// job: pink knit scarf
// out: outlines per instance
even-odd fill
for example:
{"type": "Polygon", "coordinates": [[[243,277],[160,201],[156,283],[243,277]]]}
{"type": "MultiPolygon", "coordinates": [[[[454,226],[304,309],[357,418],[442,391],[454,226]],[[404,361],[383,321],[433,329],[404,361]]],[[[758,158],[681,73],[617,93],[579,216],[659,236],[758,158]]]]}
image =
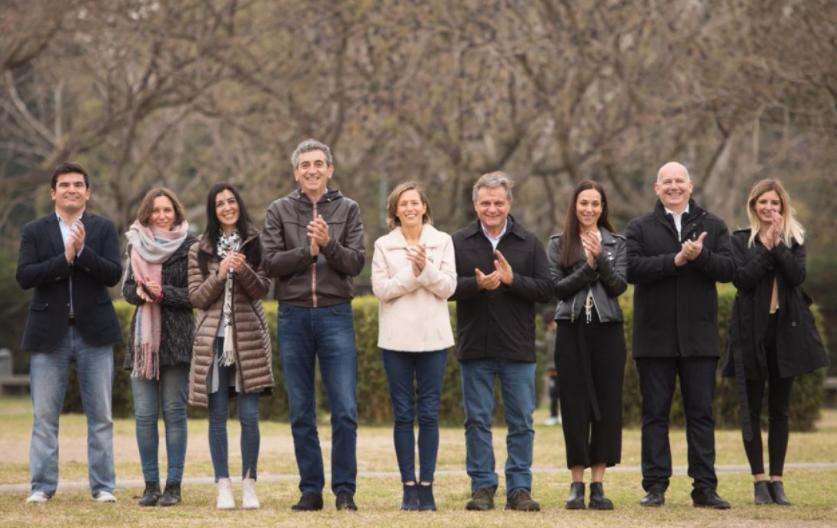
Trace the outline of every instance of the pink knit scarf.
{"type": "Polygon", "coordinates": [[[130,263],[133,276],[138,288],[137,292],[143,302],[137,308],[133,340],[133,364],[132,377],[151,379],[159,379],[160,366],[159,355],[161,332],[161,315],[160,298],[155,299],[142,288],[142,284],[152,280],[162,286],[162,265],[180,246],[188,233],[188,223],[184,221],[169,231],[142,225],[138,222],[133,223],[126,234],[130,245],[130,263]]]}

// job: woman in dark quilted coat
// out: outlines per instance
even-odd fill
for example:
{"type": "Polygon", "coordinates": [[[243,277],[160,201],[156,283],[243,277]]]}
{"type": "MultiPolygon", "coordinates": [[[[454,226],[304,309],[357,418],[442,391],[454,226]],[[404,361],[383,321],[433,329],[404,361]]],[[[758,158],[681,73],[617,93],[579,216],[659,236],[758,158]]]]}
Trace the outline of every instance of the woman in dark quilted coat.
{"type": "Polygon", "coordinates": [[[123,284],[123,296],[130,303],[136,305],[130,332],[124,367],[130,370],[137,439],[146,488],[139,502],[141,506],[173,506],[181,501],[181,485],[187,441],[187,389],[194,321],[188,294],[187,262],[188,248],[197,240],[189,233],[182,206],[173,192],[162,187],[148,192],[139,206],[137,218],[127,232],[129,262],[123,284]],[[158,458],[158,411],[162,407],[168,464],[165,491],[161,495],[158,458]]]}
{"type": "Polygon", "coordinates": [[[789,404],[791,387],[794,376],[812,371],[829,363],[809,307],[811,300],[801,288],[806,276],[804,230],[795,218],[788,194],[779,180],[762,180],[753,187],[748,198],[747,212],[751,228],[734,232],[732,240],[736,269],[734,281],[737,291],[731,319],[729,344],[730,350],[723,373],[737,379],[744,446],[754,479],[754,500],[756,504],[790,504],[783,487],[782,475],[789,434],[789,404]],[[767,388],[769,476],[764,472],[760,417],[765,384],[767,388]]]}

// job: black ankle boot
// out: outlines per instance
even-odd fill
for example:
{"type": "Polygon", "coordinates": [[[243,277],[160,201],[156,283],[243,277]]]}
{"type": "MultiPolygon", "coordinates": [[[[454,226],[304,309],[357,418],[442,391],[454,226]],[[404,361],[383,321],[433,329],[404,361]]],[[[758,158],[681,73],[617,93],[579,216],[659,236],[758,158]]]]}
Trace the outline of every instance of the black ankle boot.
{"type": "Polygon", "coordinates": [[[167,482],[165,488],[164,492],[158,503],[159,506],[173,506],[181,502],[181,482],[167,482]]]}
{"type": "Polygon", "coordinates": [[[768,481],[763,480],[761,481],[754,481],[754,503],[757,505],[773,504],[773,500],[770,491],[768,481]]]}
{"type": "Polygon", "coordinates": [[[145,489],[141,498],[139,499],[138,504],[145,507],[152,506],[156,506],[161,496],[159,481],[145,481],[145,489]]]}
{"type": "Polygon", "coordinates": [[[432,483],[426,485],[422,484],[418,484],[418,502],[420,511],[436,511],[437,509],[435,503],[433,492],[432,483]]]}
{"type": "Polygon", "coordinates": [[[570,491],[565,504],[565,508],[571,510],[584,509],[585,507],[584,501],[585,495],[585,486],[583,482],[572,482],[570,486],[570,491]]]}
{"type": "Polygon", "coordinates": [[[782,481],[770,481],[769,486],[770,495],[775,503],[780,505],[787,506],[792,505],[788,498],[785,494],[782,481]]]}
{"type": "Polygon", "coordinates": [[[403,484],[403,494],[401,510],[408,511],[417,511],[419,508],[419,498],[417,489],[419,485],[415,484],[410,485],[406,484],[403,484]]]}
{"type": "Polygon", "coordinates": [[[591,482],[590,487],[590,493],[589,508],[599,510],[612,510],[614,507],[612,501],[605,496],[603,490],[603,482],[591,482]]]}

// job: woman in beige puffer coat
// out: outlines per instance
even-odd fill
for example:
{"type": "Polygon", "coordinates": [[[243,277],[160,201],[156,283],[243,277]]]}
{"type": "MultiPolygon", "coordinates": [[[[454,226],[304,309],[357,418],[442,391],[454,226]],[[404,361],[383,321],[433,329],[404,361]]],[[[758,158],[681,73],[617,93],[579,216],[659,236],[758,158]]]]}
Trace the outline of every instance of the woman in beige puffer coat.
{"type": "Polygon", "coordinates": [[[246,510],[260,507],[255,492],[256,469],[260,442],[258,409],[259,395],[270,394],[274,385],[272,369],[271,346],[261,299],[268,292],[269,280],[261,269],[261,250],[258,232],[253,227],[239,194],[233,186],[224,182],[213,185],[208,194],[206,231],[201,239],[190,248],[188,267],[189,299],[198,312],[189,382],[189,403],[209,409],[209,444],[218,490],[217,509],[231,509],[235,507],[229,476],[226,423],[230,395],[236,397],[241,430],[243,492],[242,505],[246,510]]]}

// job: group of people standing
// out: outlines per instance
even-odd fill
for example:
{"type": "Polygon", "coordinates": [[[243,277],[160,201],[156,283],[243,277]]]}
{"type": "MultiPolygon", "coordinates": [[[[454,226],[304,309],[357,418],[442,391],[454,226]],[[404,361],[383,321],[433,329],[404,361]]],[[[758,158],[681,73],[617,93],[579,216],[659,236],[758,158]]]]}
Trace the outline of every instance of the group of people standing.
{"type": "MultiPolygon", "coordinates": [[[[729,508],[717,493],[712,406],[719,349],[715,282],[734,282],[738,289],[731,322],[730,351],[724,373],[735,377],[740,390],[743,442],[755,478],[755,503],[789,504],[781,483],[788,433],[788,404],[792,377],[828,363],[801,286],[805,275],[804,235],[780,182],[766,179],[754,187],[747,204],[751,228],[729,235],[724,222],[691,200],[693,186],[685,166],[672,162],[661,167],[654,186],[659,199],[653,212],[630,221],[623,237],[612,230],[604,187],[591,180],[580,181],[571,197],[562,234],[551,237],[548,249],[511,214],[513,181],[503,172],[486,173],[475,182],[472,196],[476,219],[451,236],[434,228],[428,195],[414,181],[396,185],[387,202],[388,233],[374,242],[372,289],[379,302],[379,346],[389,385],[394,422],[393,439],[403,489],[402,510],[436,510],[433,485],[439,442],[438,413],[448,349],[455,345],[447,301],[457,302],[457,350],[465,415],[466,469],[472,485],[467,510],[492,510],[498,484],[491,430],[498,379],[507,426],[505,476],[506,510],[539,511],[532,489],[535,389],[535,309],[557,297],[555,363],[560,376],[560,405],[571,485],[565,508],[613,509],[602,485],[606,468],[621,462],[622,382],[626,355],[619,295],[635,283],[633,345],[642,394],[642,506],[661,506],[672,473],[667,421],[677,376],[680,381],[687,421],[688,456],[694,506],[729,508]],[[770,471],[764,474],[759,413],[765,382],[768,392],[770,471]],[[585,468],[592,468],[588,500],[584,482],[585,468]]],[[[269,205],[263,231],[256,230],[238,191],[231,183],[214,184],[207,195],[205,229],[200,239],[191,235],[182,204],[170,189],[156,188],[147,193],[128,232],[125,274],[113,223],[84,209],[91,195],[88,175],[79,165],[64,163],[54,171],[50,186],[56,212],[24,226],[16,276],[23,289],[35,289],[22,345],[31,355],[30,374],[34,416],[30,451],[31,503],[46,502],[55,494],[58,477],[57,427],[71,363],[76,365],[87,422],[90,487],[96,502],[115,502],[111,412],[112,346],[122,338],[107,289],[122,280],[123,297],[135,306],[124,365],[131,373],[137,440],[145,484],[140,506],[179,504],[187,440],[186,404],[208,408],[210,452],[217,486],[217,509],[236,508],[228,464],[227,418],[233,397],[241,424],[242,508],[260,508],[256,487],[259,446],[259,399],[274,390],[270,337],[261,301],[274,281],[278,310],[278,342],[301,493],[293,511],[322,510],[325,475],[316,419],[315,369],[318,362],[331,413],[331,484],[337,510],[356,510],[357,357],[351,307],[352,280],[365,265],[364,234],[358,204],[329,185],[335,166],[329,146],[306,139],[290,155],[297,189],[269,205]],[[159,474],[157,421],[162,408],[168,464],[164,489],[159,474]]]]}

